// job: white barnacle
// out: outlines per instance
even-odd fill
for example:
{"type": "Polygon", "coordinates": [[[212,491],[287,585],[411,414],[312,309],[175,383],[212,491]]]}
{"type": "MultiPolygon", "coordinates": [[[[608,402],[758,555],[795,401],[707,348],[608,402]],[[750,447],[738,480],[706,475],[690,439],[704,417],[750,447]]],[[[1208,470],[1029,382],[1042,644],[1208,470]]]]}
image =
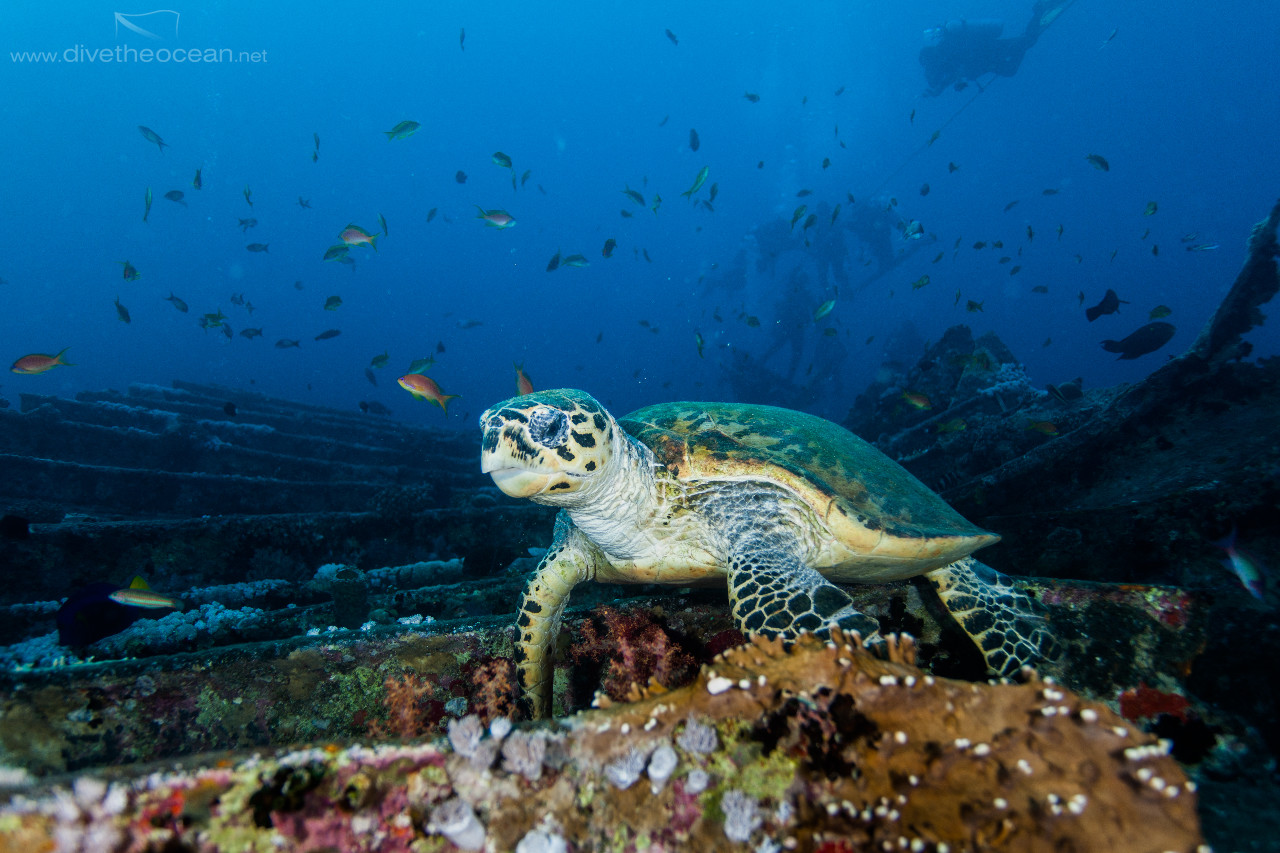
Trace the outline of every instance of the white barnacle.
{"type": "Polygon", "coordinates": [[[737,685],[739,689],[746,690],[750,689],[751,683],[750,679],[744,678],[738,681],[737,685]]]}
{"type": "Polygon", "coordinates": [[[908,736],[906,732],[899,730],[894,733],[894,742],[900,745],[905,745],[908,741],[908,736]]]}
{"type": "Polygon", "coordinates": [[[913,774],[908,776],[908,781],[911,787],[917,787],[919,784],[919,777],[913,774]]]}
{"type": "Polygon", "coordinates": [[[955,749],[964,750],[969,748],[971,744],[968,738],[957,738],[954,742],[955,749]]]}
{"type": "Polygon", "coordinates": [[[1147,767],[1142,767],[1136,771],[1135,776],[1139,781],[1145,783],[1149,782],[1154,774],[1151,768],[1147,767]]]}
{"type": "Polygon", "coordinates": [[[658,725],[658,720],[652,716],[645,724],[643,728],[645,732],[650,731],[658,725]]]}
{"type": "Polygon", "coordinates": [[[1085,722],[1090,724],[1095,723],[1098,719],[1098,714],[1093,708],[1085,708],[1080,711],[1080,719],[1085,722]]]}
{"type": "Polygon", "coordinates": [[[1026,759],[1019,759],[1016,764],[1017,768],[1025,775],[1032,775],[1033,771],[1032,767],[1026,759]]]}
{"type": "Polygon", "coordinates": [[[623,723],[620,728],[620,732],[622,735],[626,735],[630,733],[630,725],[627,723],[623,723]]]}
{"type": "Polygon", "coordinates": [[[842,657],[837,660],[840,667],[846,669],[850,668],[852,665],[852,661],[848,658],[842,657]]]}
{"type": "Polygon", "coordinates": [[[1056,715],[1058,711],[1057,707],[1051,706],[1045,706],[1040,709],[1041,714],[1046,717],[1051,717],[1056,715]]]}
{"type": "Polygon", "coordinates": [[[1000,810],[1004,810],[1008,808],[1008,802],[1003,798],[998,797],[993,800],[994,807],[1000,810]]]}
{"type": "Polygon", "coordinates": [[[1122,738],[1128,736],[1128,730],[1121,726],[1112,727],[1112,732],[1118,737],[1122,738]]]}
{"type": "Polygon", "coordinates": [[[834,802],[829,802],[825,805],[825,809],[829,816],[834,816],[838,814],[840,810],[840,805],[834,802]]]}
{"type": "Polygon", "coordinates": [[[906,687],[911,688],[915,686],[917,679],[912,675],[907,675],[903,681],[906,687]]]}
{"type": "Polygon", "coordinates": [[[763,674],[758,675],[757,681],[757,685],[761,687],[766,686],[767,682],[767,677],[763,674]]]}
{"type": "Polygon", "coordinates": [[[717,695],[726,691],[733,687],[733,681],[727,678],[718,676],[709,679],[707,683],[707,689],[710,694],[717,695]]]}
{"type": "Polygon", "coordinates": [[[1167,784],[1163,778],[1158,776],[1155,776],[1150,779],[1149,785],[1155,790],[1160,791],[1164,790],[1167,784]]]}
{"type": "Polygon", "coordinates": [[[887,674],[880,676],[879,683],[883,686],[896,686],[898,682],[896,677],[892,675],[887,674]]]}
{"type": "Polygon", "coordinates": [[[990,754],[991,748],[987,743],[980,743],[973,747],[973,754],[981,757],[990,754]]]}

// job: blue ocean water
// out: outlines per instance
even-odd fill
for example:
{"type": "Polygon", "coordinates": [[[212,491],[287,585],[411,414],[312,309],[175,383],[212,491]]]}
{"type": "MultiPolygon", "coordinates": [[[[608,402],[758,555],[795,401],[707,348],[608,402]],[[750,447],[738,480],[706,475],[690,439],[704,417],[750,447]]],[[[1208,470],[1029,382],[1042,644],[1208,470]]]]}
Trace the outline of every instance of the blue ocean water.
{"type": "MultiPolygon", "coordinates": [[[[1250,226],[1269,210],[1280,186],[1274,50],[1280,30],[1272,5],[1261,0],[1166,4],[1071,2],[1028,52],[1018,72],[928,97],[918,55],[927,29],[961,17],[1003,20],[1005,36],[1019,34],[1032,12],[1028,3],[975,0],[908,4],[375,3],[340,11],[303,4],[206,3],[153,10],[89,2],[8,8],[5,27],[0,329],[4,358],[68,350],[73,367],[0,381],[0,397],[192,379],[344,408],[375,399],[403,418],[471,430],[484,407],[516,392],[513,362],[522,363],[536,387],[582,386],[619,412],[661,400],[755,398],[752,372],[761,365],[817,390],[810,409],[838,420],[880,367],[893,340],[934,340],[955,322],[1000,335],[1039,385],[1083,376],[1087,387],[1139,379],[1189,344],[1232,284],[1250,226]],[[921,239],[894,238],[901,262],[871,282],[866,252],[823,256],[824,235],[845,234],[855,209],[886,212],[897,224],[921,223],[921,239]],[[1164,350],[1124,362],[1099,347],[1137,329],[1162,304],[1178,331],[1164,350]],[[436,355],[430,374],[454,400],[447,415],[396,387],[413,358],[436,355]],[[353,247],[354,268],[321,260],[348,222],[376,232],[387,222],[376,251],[353,247]],[[807,233],[814,245],[776,244],[800,204],[821,216],[807,233]],[[1111,287],[1128,305],[1090,324],[1083,315],[1111,287]],[[493,230],[476,217],[476,206],[509,210],[518,226],[493,230]],[[585,255],[589,267],[545,270],[555,253],[585,255]],[[235,334],[198,327],[199,315],[220,310],[235,334]],[[421,123],[414,135],[390,141],[385,133],[404,119],[421,123]],[[218,62],[171,61],[176,51],[212,51],[218,62]],[[386,350],[391,360],[370,385],[365,367],[386,350]],[[681,196],[704,166],[709,178],[692,199],[681,196]],[[831,297],[836,305],[820,323],[809,318],[831,297]],[[138,126],[154,129],[168,147],[147,142],[138,126]],[[645,195],[644,209],[622,194],[627,186],[645,195]],[[191,306],[185,315],[164,299],[172,293],[191,306]],[[156,201],[145,223],[142,202],[149,187],[156,201]],[[123,280],[126,259],[142,278],[123,280]],[[117,296],[132,322],[117,319],[117,296]]],[[[1259,355],[1277,351],[1274,325],[1253,334],[1259,355]]]]}

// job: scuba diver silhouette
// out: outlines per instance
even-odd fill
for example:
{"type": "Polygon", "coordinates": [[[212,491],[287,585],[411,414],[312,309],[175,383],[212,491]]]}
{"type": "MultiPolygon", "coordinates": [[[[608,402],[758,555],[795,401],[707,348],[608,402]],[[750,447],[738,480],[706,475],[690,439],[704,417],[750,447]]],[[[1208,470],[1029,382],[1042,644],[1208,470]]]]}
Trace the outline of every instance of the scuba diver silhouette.
{"type": "Polygon", "coordinates": [[[1052,3],[1047,0],[1038,0],[1022,35],[1003,39],[1003,21],[988,19],[955,19],[925,32],[927,43],[920,51],[919,60],[924,69],[927,85],[926,95],[938,95],[952,85],[958,90],[987,73],[1012,77],[1017,71],[1025,55],[1044,31],[1070,3],[1052,3]]]}

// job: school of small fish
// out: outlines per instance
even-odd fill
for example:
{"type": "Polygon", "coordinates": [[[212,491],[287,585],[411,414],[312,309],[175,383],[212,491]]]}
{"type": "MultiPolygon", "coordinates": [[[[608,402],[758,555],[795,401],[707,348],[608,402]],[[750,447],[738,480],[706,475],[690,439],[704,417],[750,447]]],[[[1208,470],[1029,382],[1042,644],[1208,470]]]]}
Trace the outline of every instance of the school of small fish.
{"type": "MultiPolygon", "coordinates": [[[[1023,274],[1024,292],[1052,298],[1048,286],[1035,280],[1043,273],[1044,252],[1063,241],[1064,225],[1053,218],[1053,198],[1073,192],[1083,192],[1087,176],[1078,174],[1056,186],[1026,189],[1024,196],[1007,200],[1002,209],[1012,222],[1025,215],[1043,220],[1034,224],[1024,220],[1002,235],[980,235],[971,243],[972,250],[990,258],[1011,277],[1023,274]],[[1037,225],[1043,233],[1056,232],[1057,241],[1035,241],[1037,225]],[[1006,251],[1005,239],[1011,242],[1006,251]]],[[[789,214],[789,231],[807,247],[853,226],[845,224],[870,202],[864,199],[860,206],[852,192],[846,193],[847,221],[839,221],[843,204],[822,201],[822,190],[792,185],[794,199],[802,200],[789,214]]],[[[315,246],[315,257],[321,261],[342,264],[354,271],[366,252],[379,253],[379,242],[388,240],[388,222],[381,213],[376,214],[378,229],[368,229],[352,221],[340,228],[341,218],[334,223],[333,238],[327,247],[315,246]]],[[[897,285],[919,295],[911,298],[922,300],[950,299],[950,288],[957,285],[952,308],[971,314],[983,314],[992,294],[968,292],[964,289],[981,287],[971,278],[951,282],[943,266],[930,273],[898,278],[897,285]]],[[[1148,323],[1125,336],[1099,341],[1105,351],[1119,354],[1120,359],[1134,359],[1160,349],[1174,336],[1176,329],[1163,319],[1175,313],[1169,305],[1160,304],[1139,309],[1147,312],[1148,323]]],[[[722,135],[708,126],[708,162],[690,165],[686,187],[678,196],[688,202],[678,206],[714,215],[720,187],[719,182],[707,183],[715,168],[716,140],[722,135]]],[[[436,382],[425,374],[445,348],[442,341],[432,357],[413,359],[398,384],[416,399],[434,403],[447,415],[449,401],[459,396],[444,393],[436,382]]],[[[839,292],[827,287],[830,296],[808,310],[824,337],[853,334],[858,315],[851,299],[841,302],[839,292]]],[[[619,216],[629,220],[642,210],[652,212],[654,216],[671,216],[670,207],[662,213],[662,194],[650,188],[648,177],[635,172],[622,180],[619,192],[626,200],[619,216]]],[[[886,204],[882,198],[869,203],[894,212],[899,252],[920,245],[938,245],[944,240],[926,227],[927,216],[914,217],[897,213],[899,198],[890,195],[886,204]]],[[[908,186],[919,188],[915,194],[906,185],[900,186],[904,211],[913,205],[927,204],[946,194],[946,178],[962,168],[954,161],[947,161],[944,173],[940,167],[931,174],[915,177],[908,186]]],[[[194,174],[189,190],[169,189],[161,197],[171,203],[154,211],[159,217],[187,215],[176,209],[197,206],[200,194],[206,192],[205,164],[183,167],[183,174],[194,174]]],[[[478,203],[494,204],[492,199],[479,199],[472,204],[476,211],[474,219],[499,232],[511,229],[520,223],[515,214],[503,207],[478,203]]],[[[17,358],[11,369],[15,374],[36,375],[71,364],[63,359],[66,348],[53,356],[34,353],[17,358]]],[[[413,137],[424,129],[419,121],[403,118],[381,131],[392,151],[417,144],[413,137]]],[[[524,190],[533,173],[533,168],[516,167],[514,157],[500,150],[487,154],[489,163],[508,172],[513,192],[524,190]]],[[[585,252],[563,252],[558,246],[545,267],[548,273],[564,270],[584,270],[583,275],[596,274],[585,252]]],[[[1121,314],[1120,306],[1130,304],[1113,289],[1106,288],[1096,304],[1084,309],[1086,322],[1091,323],[1105,317],[1121,314]]],[[[1112,173],[1112,165],[1108,158],[1096,152],[1085,152],[1072,164],[1062,164],[1063,171],[1087,173],[1086,165],[1098,173],[1112,173]]],[[[230,341],[234,334],[227,315],[218,309],[196,313],[197,324],[206,331],[219,330],[230,341]]],[[[136,126],[144,142],[156,146],[159,153],[173,159],[180,150],[147,125],[136,126]]],[[[1195,232],[1182,235],[1180,242],[1188,253],[1211,252],[1219,245],[1195,232]]],[[[741,100],[762,110],[773,107],[777,99],[772,91],[746,89],[741,100]]],[[[814,176],[841,167],[840,153],[834,148],[812,163],[814,176]]],[[[424,222],[431,223],[439,215],[447,224],[463,217],[460,211],[433,206],[425,211],[424,222]]],[[[367,367],[362,367],[370,384],[378,384],[373,370],[386,367],[392,358],[386,351],[372,357],[367,367]]],[[[695,328],[693,332],[694,351],[699,359],[718,347],[695,328]]],[[[1171,215],[1152,199],[1139,212],[1157,224],[1171,215]]],[[[346,313],[342,294],[327,295],[320,304],[321,311],[346,313]]],[[[933,405],[924,395],[909,391],[902,394],[903,404],[918,409],[928,409],[933,405]]],[[[518,393],[529,393],[534,387],[521,362],[514,365],[518,393]]],[[[737,313],[738,320],[748,329],[760,328],[760,316],[745,305],[737,313]]],[[[123,282],[135,283],[144,277],[129,259],[115,262],[121,265],[123,282]]],[[[619,237],[607,236],[599,257],[616,264],[619,237]]],[[[685,154],[700,152],[704,141],[696,128],[688,128],[685,154]]],[[[632,257],[654,263],[648,247],[634,244],[621,234],[632,257]]],[[[143,223],[150,223],[155,196],[150,185],[143,191],[143,223]]],[[[114,307],[119,322],[132,325],[132,316],[119,294],[115,296],[114,307]]],[[[244,243],[245,250],[252,255],[270,255],[270,241],[244,243]]],[[[165,298],[179,314],[189,314],[189,305],[172,290],[165,298]]],[[[259,219],[253,215],[235,219],[244,236],[251,229],[259,229],[259,219]]],[[[919,138],[924,149],[942,141],[941,127],[919,138]]],[[[245,184],[241,193],[249,214],[255,210],[255,197],[251,185],[245,184]]],[[[280,349],[302,348],[299,337],[279,338],[274,346],[280,349]]],[[[320,136],[313,131],[309,156],[313,163],[320,161],[320,136]]],[[[339,328],[329,328],[312,336],[315,343],[332,339],[342,334],[339,328]]],[[[964,420],[952,419],[937,426],[939,432],[964,430],[964,420]]],[[[254,306],[240,294],[232,294],[231,304],[252,314],[254,306]]],[[[264,334],[262,328],[241,328],[239,336],[251,342],[264,334]]],[[[1052,436],[1057,429],[1047,422],[1035,422],[1026,427],[1052,436]]],[[[674,31],[667,29],[663,32],[671,47],[686,51],[674,31]]],[[[830,139],[841,149],[847,148],[837,123],[830,139]]],[[[932,254],[931,266],[945,263],[948,254],[945,249],[932,254]]],[[[963,236],[956,236],[951,252],[952,261],[960,254],[963,236]]],[[[457,328],[464,329],[480,325],[481,320],[457,320],[457,328]]],[[[460,28],[458,36],[459,50],[466,53],[467,32],[460,28]]],[[[306,212],[312,209],[311,200],[297,196],[297,207],[306,212]]],[[[466,185],[468,174],[460,169],[453,174],[456,184],[466,185]]],[[[1086,262],[1082,253],[1068,252],[1062,256],[1072,258],[1077,264],[1086,262]]],[[[1150,242],[1150,256],[1160,258],[1159,242],[1150,242]]],[[[657,325],[641,319],[640,325],[657,335],[657,325]]],[[[913,127],[918,111],[912,108],[906,125],[913,127]]],[[[834,99],[844,94],[844,85],[829,91],[834,99]]],[[[710,319],[718,323],[724,322],[717,308],[710,319]]],[[[1117,158],[1117,173],[1125,170],[1124,158],[1117,158]]],[[[1083,306],[1087,296],[1082,289],[1078,297],[1078,306],[1083,306]]],[[[1138,240],[1145,242],[1152,232],[1148,227],[1138,240]]],[[[269,237],[270,225],[254,232],[269,237]]],[[[1118,32],[1113,30],[1102,46],[1110,44],[1118,32]]],[[[265,200],[257,215],[268,217],[265,200]]],[[[1100,174],[1090,179],[1102,182],[1112,179],[1100,174]]],[[[664,128],[670,116],[665,116],[657,127],[664,128]]],[[[540,183],[535,186],[544,196],[548,192],[540,183]]],[[[492,238],[499,245],[505,238],[495,234],[492,238]]],[[[1115,261],[1119,247],[1110,253],[1110,261],[1115,261]]],[[[800,100],[800,107],[808,106],[807,95],[800,100]]],[[[1169,244],[1174,244],[1173,235],[1166,234],[1169,244]]],[[[891,298],[895,291],[891,284],[887,292],[891,298]]],[[[761,159],[756,167],[763,170],[765,163],[761,159]]],[[[513,202],[512,207],[518,211],[523,207],[513,202]]],[[[126,296],[132,304],[139,297],[126,296]]],[[[300,280],[294,287],[302,290],[300,280]]],[[[531,227],[545,227],[542,222],[531,227]]]]}

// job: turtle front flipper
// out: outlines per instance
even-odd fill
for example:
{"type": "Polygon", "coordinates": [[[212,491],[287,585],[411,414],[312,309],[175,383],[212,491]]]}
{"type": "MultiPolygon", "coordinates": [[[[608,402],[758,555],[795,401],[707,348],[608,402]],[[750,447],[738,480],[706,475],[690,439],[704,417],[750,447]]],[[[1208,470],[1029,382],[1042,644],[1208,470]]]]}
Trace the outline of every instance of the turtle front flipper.
{"type": "Polygon", "coordinates": [[[552,672],[555,642],[559,632],[563,611],[575,584],[594,577],[593,547],[562,511],[557,517],[553,542],[536,571],[531,577],[521,600],[517,622],[518,638],[516,656],[524,702],[531,719],[541,719],[551,714],[552,672]]]}
{"type": "Polygon", "coordinates": [[[794,539],[780,536],[749,537],[734,547],[728,560],[728,583],[732,612],[741,631],[789,640],[796,639],[803,631],[825,636],[834,625],[845,631],[857,631],[867,641],[878,638],[878,622],[857,610],[851,597],[801,561],[794,539]]]}
{"type": "Polygon", "coordinates": [[[1034,601],[1015,587],[1011,578],[970,557],[962,559],[925,575],[934,586],[944,604],[981,651],[991,671],[1000,676],[1011,676],[1024,667],[1057,656],[1057,645],[1034,601]]]}

